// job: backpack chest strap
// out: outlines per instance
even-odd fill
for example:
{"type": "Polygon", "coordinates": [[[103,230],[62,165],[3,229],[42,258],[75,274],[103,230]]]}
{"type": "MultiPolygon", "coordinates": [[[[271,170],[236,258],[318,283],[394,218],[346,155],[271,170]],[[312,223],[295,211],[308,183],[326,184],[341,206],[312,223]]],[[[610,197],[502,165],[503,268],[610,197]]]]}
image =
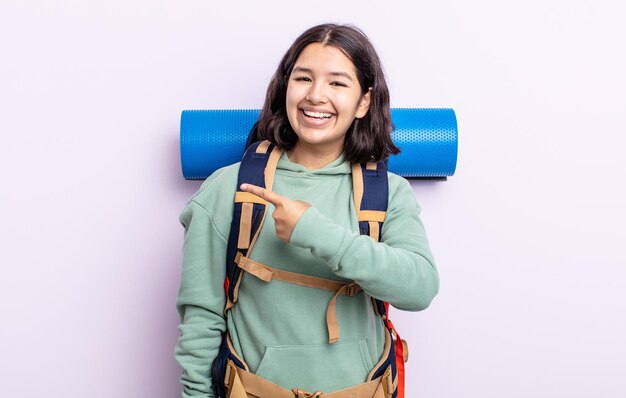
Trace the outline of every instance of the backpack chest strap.
{"type": "Polygon", "coordinates": [[[327,326],[329,337],[329,343],[334,343],[340,340],[339,325],[336,314],[336,305],[337,297],[343,295],[351,297],[362,291],[361,287],[354,282],[348,283],[296,273],[278,269],[262,264],[242,255],[239,251],[235,258],[235,263],[243,270],[265,282],[276,280],[307,287],[320,289],[335,292],[328,305],[326,314],[327,326]]]}

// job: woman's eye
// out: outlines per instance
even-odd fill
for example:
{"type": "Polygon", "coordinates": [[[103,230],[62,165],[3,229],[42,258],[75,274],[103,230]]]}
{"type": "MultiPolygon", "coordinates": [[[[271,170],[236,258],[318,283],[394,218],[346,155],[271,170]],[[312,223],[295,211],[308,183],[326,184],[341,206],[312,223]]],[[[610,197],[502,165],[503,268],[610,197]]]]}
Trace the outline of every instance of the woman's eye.
{"type": "Polygon", "coordinates": [[[310,81],[310,78],[301,76],[299,77],[295,77],[294,80],[297,81],[310,81]]]}
{"type": "Polygon", "coordinates": [[[347,85],[341,82],[335,81],[336,82],[332,82],[331,85],[336,86],[347,87],[347,85]]]}

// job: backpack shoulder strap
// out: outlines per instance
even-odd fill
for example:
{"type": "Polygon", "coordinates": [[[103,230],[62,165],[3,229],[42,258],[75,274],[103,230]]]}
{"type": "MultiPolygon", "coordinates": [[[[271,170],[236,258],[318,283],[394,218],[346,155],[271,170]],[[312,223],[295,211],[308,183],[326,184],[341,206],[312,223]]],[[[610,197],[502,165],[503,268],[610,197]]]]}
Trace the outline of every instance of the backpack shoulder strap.
{"type": "Polygon", "coordinates": [[[266,201],[250,193],[239,190],[242,183],[248,183],[270,190],[272,189],[276,167],[282,153],[281,149],[275,146],[268,141],[260,141],[252,144],[246,151],[241,161],[239,170],[233,215],[227,248],[226,269],[226,278],[224,284],[227,300],[225,312],[232,307],[237,300],[238,288],[242,270],[236,265],[235,260],[237,256],[246,256],[252,249],[258,237],[266,215],[266,201]]]}
{"type": "MultiPolygon", "coordinates": [[[[354,204],[359,225],[360,234],[371,236],[376,242],[380,241],[382,235],[381,233],[385,218],[388,204],[388,185],[387,164],[383,160],[376,163],[372,163],[352,164],[352,175],[354,204]]],[[[375,310],[382,318],[387,314],[385,303],[374,298],[374,306],[375,310]]]]}
{"type": "Polygon", "coordinates": [[[352,164],[352,172],[354,203],[358,218],[360,233],[364,235],[368,235],[376,241],[380,241],[382,228],[385,219],[388,202],[388,184],[387,167],[385,161],[381,161],[377,163],[352,164]]]}
{"type": "MultiPolygon", "coordinates": [[[[388,185],[387,164],[384,160],[376,163],[352,164],[352,171],[354,203],[358,218],[360,233],[369,236],[377,242],[381,240],[383,224],[385,220],[388,203],[388,185]]],[[[393,394],[393,398],[404,398],[404,363],[408,355],[405,341],[401,339],[392,323],[388,317],[389,303],[376,299],[372,299],[375,311],[381,316],[385,325],[393,337],[394,341],[391,357],[387,360],[392,366],[393,378],[399,381],[393,394]]],[[[377,377],[385,368],[381,367],[375,372],[377,377]]]]}

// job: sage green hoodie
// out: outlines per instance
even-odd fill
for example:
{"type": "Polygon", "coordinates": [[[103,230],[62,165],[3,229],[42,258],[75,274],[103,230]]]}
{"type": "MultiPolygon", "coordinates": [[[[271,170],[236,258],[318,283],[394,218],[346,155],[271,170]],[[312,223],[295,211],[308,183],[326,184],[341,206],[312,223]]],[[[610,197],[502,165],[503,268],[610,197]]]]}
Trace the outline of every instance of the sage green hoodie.
{"type": "Polygon", "coordinates": [[[385,331],[379,316],[374,313],[370,296],[386,301],[398,309],[418,311],[427,307],[438,291],[439,280],[424,228],[419,216],[420,210],[408,181],[389,172],[389,203],[380,243],[359,234],[352,194],[351,166],[342,156],[323,168],[311,171],[292,161],[283,153],[277,168],[273,190],[281,195],[311,203],[296,225],[288,244],[276,237],[271,203],[258,240],[250,256],[253,260],[279,269],[341,281],[356,281],[364,291],[352,297],[338,296],[336,311],[340,329],[340,341],[329,345],[325,311],[334,292],[275,281],[266,283],[243,271],[238,301],[225,320],[223,313],[225,302],[224,288],[226,248],[231,223],[239,163],[218,170],[208,178],[182,211],[179,219],[185,228],[182,275],[177,305],[181,320],[175,356],[182,368],[183,397],[212,397],[210,368],[220,346],[222,333],[229,330],[235,348],[254,373],[286,388],[329,392],[364,382],[369,372],[382,354],[385,331]]]}

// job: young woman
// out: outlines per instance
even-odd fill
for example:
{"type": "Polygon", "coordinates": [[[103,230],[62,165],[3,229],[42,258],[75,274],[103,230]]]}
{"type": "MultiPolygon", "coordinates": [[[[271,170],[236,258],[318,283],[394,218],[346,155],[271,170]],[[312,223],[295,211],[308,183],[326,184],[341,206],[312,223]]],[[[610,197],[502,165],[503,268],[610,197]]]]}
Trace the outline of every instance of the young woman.
{"type": "Polygon", "coordinates": [[[267,214],[250,259],[276,269],[348,284],[356,283],[362,290],[355,294],[336,297],[334,312],[342,333],[330,339],[326,313],[334,292],[277,280],[263,281],[245,272],[240,282],[237,303],[224,315],[226,301],[224,291],[226,249],[233,212],[233,198],[237,189],[239,163],[218,170],[205,181],[179,216],[185,230],[183,271],[177,305],[181,317],[180,334],[175,354],[182,368],[183,397],[213,397],[211,367],[227,331],[233,348],[250,373],[292,392],[294,397],[317,396],[364,383],[382,356],[388,333],[372,305],[372,298],[388,302],[396,308],[412,311],[425,309],[439,290],[438,276],[414,195],[409,183],[399,176],[388,173],[388,207],[379,242],[359,233],[353,197],[352,163],[378,162],[398,152],[390,137],[392,129],[388,91],[379,59],[372,45],[361,31],[351,26],[324,24],[309,29],[298,38],[284,56],[270,83],[257,128],[258,138],[269,141],[283,150],[277,165],[272,191],[248,184],[238,188],[268,201],[267,214]]]}

